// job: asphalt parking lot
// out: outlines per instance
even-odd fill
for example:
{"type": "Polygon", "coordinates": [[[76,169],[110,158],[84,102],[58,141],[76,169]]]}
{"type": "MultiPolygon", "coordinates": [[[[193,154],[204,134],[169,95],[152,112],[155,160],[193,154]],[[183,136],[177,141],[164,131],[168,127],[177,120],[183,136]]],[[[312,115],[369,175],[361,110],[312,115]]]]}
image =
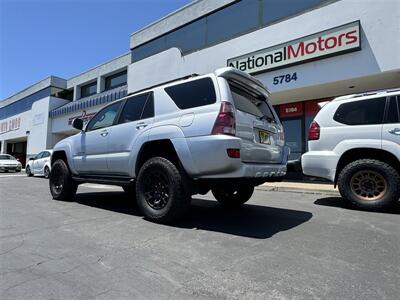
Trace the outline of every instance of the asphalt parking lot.
{"type": "Polygon", "coordinates": [[[400,209],[385,213],[377,213],[349,210],[338,198],[321,194],[264,191],[258,190],[248,204],[237,210],[224,210],[210,195],[194,197],[192,208],[187,218],[172,226],[157,225],[144,220],[120,188],[90,185],[80,186],[76,202],[62,202],[51,200],[46,179],[38,177],[29,178],[19,174],[0,174],[1,219],[0,224],[0,299],[9,299],[234,299],[398,299],[400,291],[400,209]]]}

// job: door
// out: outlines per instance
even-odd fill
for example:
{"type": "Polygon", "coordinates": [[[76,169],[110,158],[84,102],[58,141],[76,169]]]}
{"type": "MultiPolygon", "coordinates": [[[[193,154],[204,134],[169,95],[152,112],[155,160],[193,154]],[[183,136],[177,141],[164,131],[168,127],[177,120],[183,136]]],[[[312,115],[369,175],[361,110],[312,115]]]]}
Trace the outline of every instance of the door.
{"type": "Polygon", "coordinates": [[[40,162],[42,157],[44,153],[44,151],[39,153],[35,156],[35,157],[32,164],[33,173],[36,174],[40,173],[40,162]]]}
{"type": "Polygon", "coordinates": [[[73,159],[75,167],[78,173],[83,174],[106,174],[108,171],[106,155],[108,150],[108,139],[119,112],[122,102],[119,101],[106,107],[97,113],[91,120],[84,131],[74,137],[74,144],[76,147],[73,159]]]}
{"type": "Polygon", "coordinates": [[[396,155],[400,162],[400,96],[393,96],[389,98],[386,112],[385,123],[382,127],[382,148],[387,151],[396,155]]]}
{"type": "Polygon", "coordinates": [[[42,154],[41,155],[35,162],[35,173],[40,174],[44,173],[43,172],[44,166],[46,162],[47,161],[48,161],[50,154],[48,151],[44,151],[40,153],[42,154]]]}
{"type": "Polygon", "coordinates": [[[144,93],[146,94],[136,95],[127,99],[121,112],[118,122],[113,128],[109,136],[109,145],[107,159],[108,169],[111,174],[128,176],[134,168],[133,163],[135,159],[130,160],[132,151],[137,146],[134,144],[141,145],[146,141],[148,136],[146,133],[149,126],[153,121],[154,113],[154,102],[152,93],[144,93]]]}

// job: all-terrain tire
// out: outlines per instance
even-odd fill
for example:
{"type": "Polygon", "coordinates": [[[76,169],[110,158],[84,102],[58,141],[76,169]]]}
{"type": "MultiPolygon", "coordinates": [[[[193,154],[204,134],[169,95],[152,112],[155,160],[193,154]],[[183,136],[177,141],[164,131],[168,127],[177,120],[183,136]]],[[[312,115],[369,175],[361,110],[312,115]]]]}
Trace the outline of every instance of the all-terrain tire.
{"type": "Polygon", "coordinates": [[[136,182],[136,195],[138,207],[146,219],[158,223],[170,223],[178,219],[184,215],[190,206],[190,194],[187,188],[185,172],[179,170],[172,162],[165,158],[161,157],[154,157],[146,161],[140,169],[136,182]]]}
{"type": "Polygon", "coordinates": [[[360,159],[350,163],[343,168],[338,177],[338,183],[339,191],[344,200],[348,201],[352,205],[361,209],[376,210],[388,209],[398,202],[400,195],[400,175],[393,167],[386,163],[375,159],[360,159]]]}
{"type": "Polygon", "coordinates": [[[53,163],[49,178],[49,183],[50,191],[52,195],[53,199],[57,200],[68,201],[72,201],[76,193],[78,186],[76,182],[72,179],[70,171],[66,163],[62,159],[58,159],[53,163]]]}
{"type": "Polygon", "coordinates": [[[254,191],[254,186],[247,184],[243,184],[238,187],[220,187],[212,189],[212,193],[217,201],[221,204],[227,207],[239,207],[250,199],[254,191]]]}

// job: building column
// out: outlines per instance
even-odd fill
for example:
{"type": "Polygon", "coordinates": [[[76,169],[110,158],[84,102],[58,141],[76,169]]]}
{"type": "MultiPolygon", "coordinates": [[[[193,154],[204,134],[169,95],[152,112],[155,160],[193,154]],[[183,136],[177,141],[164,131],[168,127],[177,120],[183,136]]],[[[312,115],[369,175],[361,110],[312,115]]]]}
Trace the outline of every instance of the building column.
{"type": "Polygon", "coordinates": [[[0,153],[5,154],[6,152],[6,141],[4,140],[1,141],[1,146],[0,153]]]}

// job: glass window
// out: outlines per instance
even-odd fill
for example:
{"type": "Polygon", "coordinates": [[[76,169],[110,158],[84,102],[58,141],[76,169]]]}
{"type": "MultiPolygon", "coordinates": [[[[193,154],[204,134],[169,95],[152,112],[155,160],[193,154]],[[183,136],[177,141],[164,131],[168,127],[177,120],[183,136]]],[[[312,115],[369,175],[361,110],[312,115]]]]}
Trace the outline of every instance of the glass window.
{"type": "Polygon", "coordinates": [[[396,97],[394,96],[390,98],[388,110],[387,114],[386,123],[398,123],[399,121],[399,112],[398,101],[396,101],[396,97]]]}
{"type": "Polygon", "coordinates": [[[259,23],[259,1],[251,0],[243,0],[225,8],[212,14],[207,17],[207,44],[213,44],[251,30],[257,27],[259,23]]]}
{"type": "Polygon", "coordinates": [[[213,81],[209,78],[204,78],[195,80],[172,86],[165,88],[166,93],[170,96],[177,106],[177,107],[181,109],[186,109],[206,105],[211,104],[216,102],[216,96],[213,81]]]}
{"type": "Polygon", "coordinates": [[[239,110],[256,116],[260,118],[264,117],[270,121],[275,120],[272,112],[268,105],[265,101],[258,99],[242,90],[236,87],[231,85],[231,91],[235,106],[235,108],[239,110]]]}
{"type": "Polygon", "coordinates": [[[92,118],[87,127],[86,131],[90,131],[106,127],[112,126],[117,115],[120,107],[121,105],[121,101],[119,101],[105,108],[98,113],[92,118]]]}
{"type": "Polygon", "coordinates": [[[302,153],[303,138],[302,135],[302,120],[300,119],[292,119],[288,120],[282,120],[282,124],[284,128],[285,137],[285,141],[286,145],[290,147],[290,154],[289,159],[292,160],[296,160],[300,158],[302,153]]]}
{"type": "Polygon", "coordinates": [[[148,100],[149,102],[153,102],[152,98],[152,94],[146,93],[128,98],[120,116],[119,123],[125,123],[139,120],[143,118],[154,117],[154,111],[152,115],[149,115],[149,111],[147,116],[143,117],[145,109],[147,105],[148,100]]]}
{"type": "Polygon", "coordinates": [[[0,160],[11,160],[12,158],[12,156],[8,155],[0,155],[0,160]]]}
{"type": "Polygon", "coordinates": [[[180,49],[182,53],[186,53],[194,50],[202,48],[206,46],[206,22],[205,18],[203,18],[185,26],[177,30],[166,35],[166,48],[176,47],[180,49]]]}
{"type": "Polygon", "coordinates": [[[278,20],[300,12],[306,10],[319,4],[327,0],[302,0],[298,1],[288,0],[262,0],[262,5],[263,24],[268,24],[274,22],[278,20]]]}
{"type": "Polygon", "coordinates": [[[143,59],[160,52],[166,49],[165,36],[162,36],[145,44],[141,45],[138,47],[133,49],[132,52],[132,60],[134,61],[138,61],[143,59]]]}
{"type": "Polygon", "coordinates": [[[34,159],[38,159],[42,158],[44,152],[41,152],[37,154],[34,158],[34,159]]]}
{"type": "Polygon", "coordinates": [[[383,120],[384,111],[386,100],[386,98],[376,98],[374,99],[360,100],[342,104],[339,106],[334,116],[334,120],[340,123],[351,125],[360,125],[377,124],[381,124],[383,120]]]}
{"type": "Polygon", "coordinates": [[[43,158],[50,157],[50,153],[48,151],[44,151],[42,157],[43,158]]]}
{"type": "Polygon", "coordinates": [[[81,87],[81,98],[96,94],[97,92],[97,83],[95,80],[95,82],[82,86],[81,87]]]}
{"type": "Polygon", "coordinates": [[[126,85],[127,81],[127,71],[124,71],[107,77],[105,79],[105,89],[107,90],[121,86],[126,85]]]}

